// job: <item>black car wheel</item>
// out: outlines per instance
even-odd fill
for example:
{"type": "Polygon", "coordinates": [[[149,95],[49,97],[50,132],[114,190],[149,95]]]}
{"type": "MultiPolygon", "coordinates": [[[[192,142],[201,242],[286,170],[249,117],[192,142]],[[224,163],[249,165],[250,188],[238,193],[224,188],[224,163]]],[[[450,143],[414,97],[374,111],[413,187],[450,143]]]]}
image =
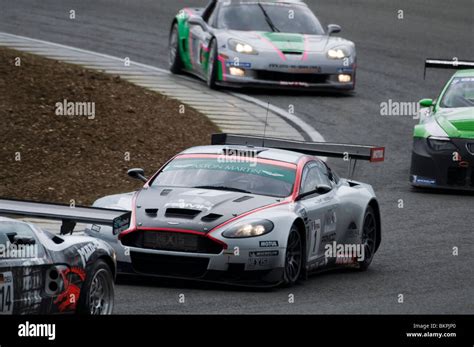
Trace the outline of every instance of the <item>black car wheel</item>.
{"type": "Polygon", "coordinates": [[[207,83],[210,89],[217,89],[216,80],[216,79],[218,68],[217,66],[218,62],[217,41],[214,39],[211,41],[208,61],[207,74],[207,83]]]}
{"type": "Polygon", "coordinates": [[[89,315],[108,315],[112,313],[114,304],[114,281],[112,273],[108,265],[103,260],[99,260],[88,269],[86,279],[82,287],[77,309],[77,313],[89,315]]]}
{"type": "Polygon", "coordinates": [[[369,206],[366,210],[364,218],[363,226],[362,231],[361,243],[364,248],[364,260],[358,262],[360,271],[364,271],[368,269],[373,259],[375,252],[376,248],[377,230],[377,223],[375,215],[372,208],[369,206]]]}
{"type": "Polygon", "coordinates": [[[303,263],[303,243],[299,232],[296,226],[293,226],[290,231],[286,251],[284,273],[283,281],[285,285],[292,285],[298,280],[300,276],[303,263]]]}
{"type": "Polygon", "coordinates": [[[181,54],[179,46],[179,37],[177,24],[174,24],[170,33],[169,42],[169,68],[172,73],[177,74],[181,72],[183,66],[182,65],[181,54]]]}

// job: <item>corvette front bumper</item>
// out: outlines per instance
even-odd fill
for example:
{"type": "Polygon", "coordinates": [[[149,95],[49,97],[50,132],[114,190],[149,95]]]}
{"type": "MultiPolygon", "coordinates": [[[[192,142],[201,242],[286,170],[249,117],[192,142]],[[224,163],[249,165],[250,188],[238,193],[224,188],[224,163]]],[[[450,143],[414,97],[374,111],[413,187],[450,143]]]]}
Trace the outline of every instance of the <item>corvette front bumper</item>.
{"type": "Polygon", "coordinates": [[[285,55],[285,61],[273,52],[264,52],[256,56],[240,55],[228,51],[220,55],[220,77],[216,83],[221,86],[291,89],[298,88],[310,90],[354,90],[356,79],[356,60],[351,58],[347,66],[341,61],[328,59],[322,54],[309,53],[306,57],[299,55],[285,55]]]}
{"type": "Polygon", "coordinates": [[[353,90],[355,86],[355,74],[349,74],[352,82],[346,82],[344,83],[338,82],[338,74],[304,74],[300,73],[296,74],[290,73],[284,73],[269,71],[261,72],[249,71],[247,77],[242,77],[227,75],[225,79],[216,83],[220,86],[228,87],[253,88],[264,88],[287,89],[293,89],[297,88],[309,90],[353,90]]]}
{"type": "Polygon", "coordinates": [[[474,191],[474,152],[471,150],[474,149],[474,140],[464,139],[451,139],[451,142],[455,145],[460,156],[459,160],[454,160],[453,151],[436,151],[429,147],[427,138],[415,138],[414,140],[410,174],[410,181],[413,186],[462,190],[474,191]]]}

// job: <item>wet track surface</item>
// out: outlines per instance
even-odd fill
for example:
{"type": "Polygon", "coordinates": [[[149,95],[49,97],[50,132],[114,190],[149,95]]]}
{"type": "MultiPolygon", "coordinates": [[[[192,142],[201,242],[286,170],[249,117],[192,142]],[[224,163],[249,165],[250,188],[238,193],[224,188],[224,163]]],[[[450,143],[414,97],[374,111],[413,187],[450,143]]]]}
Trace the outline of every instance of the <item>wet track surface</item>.
{"type": "MultiPolygon", "coordinates": [[[[341,36],[355,41],[358,52],[358,70],[356,91],[353,96],[292,92],[243,91],[248,94],[285,109],[293,105],[296,114],[317,129],[329,141],[382,145],[387,147],[386,162],[378,165],[361,164],[354,178],[373,184],[380,201],[383,220],[383,242],[368,272],[362,273],[348,271],[327,273],[311,277],[308,281],[289,289],[279,289],[267,291],[243,290],[221,286],[178,281],[140,280],[121,282],[116,288],[116,313],[438,313],[474,313],[474,195],[449,192],[434,193],[413,191],[408,183],[412,130],[416,120],[409,116],[380,116],[380,103],[390,101],[413,102],[425,97],[435,97],[452,72],[431,71],[423,81],[423,63],[425,58],[459,58],[473,60],[474,5],[473,1],[398,1],[376,0],[357,1],[325,0],[321,1],[307,1],[324,24],[336,23],[344,27],[341,36]],[[459,256],[452,256],[453,247],[459,247],[459,256]],[[289,293],[294,294],[295,303],[288,303],[289,293]],[[179,294],[185,294],[185,303],[179,303],[179,294]],[[398,303],[398,294],[404,294],[404,303],[398,303]],[[403,11],[403,19],[398,19],[399,10],[403,11]],[[402,199],[404,208],[398,208],[402,199]]],[[[0,0],[0,31],[69,45],[134,60],[163,68],[167,68],[167,40],[170,23],[175,12],[185,6],[202,6],[206,1],[124,0],[40,1],[0,0]],[[76,10],[76,20],[69,20],[70,9],[76,10]]],[[[343,177],[346,172],[345,164],[337,161],[330,162],[343,177]]]]}

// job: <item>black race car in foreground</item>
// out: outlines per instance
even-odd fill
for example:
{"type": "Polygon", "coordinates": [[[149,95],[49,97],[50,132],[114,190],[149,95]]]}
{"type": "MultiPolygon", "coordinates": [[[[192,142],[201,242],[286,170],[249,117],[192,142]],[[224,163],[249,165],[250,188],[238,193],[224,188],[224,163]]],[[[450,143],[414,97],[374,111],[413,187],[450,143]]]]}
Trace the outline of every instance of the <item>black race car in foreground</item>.
{"type": "Polygon", "coordinates": [[[98,239],[80,235],[65,235],[73,230],[76,222],[94,222],[112,226],[117,216],[123,215],[123,211],[117,212],[109,210],[86,208],[70,208],[66,206],[33,203],[7,200],[0,200],[0,214],[10,215],[33,216],[42,218],[63,220],[60,236],[41,229],[31,223],[0,216],[0,314],[47,314],[74,313],[99,315],[112,313],[114,302],[114,281],[116,270],[116,258],[114,250],[106,243],[98,239]]]}

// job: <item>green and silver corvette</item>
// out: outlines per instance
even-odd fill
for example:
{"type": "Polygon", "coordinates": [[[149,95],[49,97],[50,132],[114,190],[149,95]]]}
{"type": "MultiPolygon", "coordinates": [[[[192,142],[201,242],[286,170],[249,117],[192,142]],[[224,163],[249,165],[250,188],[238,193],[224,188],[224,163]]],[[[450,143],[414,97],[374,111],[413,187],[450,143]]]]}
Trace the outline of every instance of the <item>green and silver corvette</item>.
{"type": "Polygon", "coordinates": [[[317,18],[307,5],[300,1],[294,0],[277,1],[273,0],[255,1],[213,0],[204,8],[184,8],[175,17],[171,25],[169,40],[169,67],[172,73],[188,72],[207,82],[210,89],[219,86],[235,87],[298,88],[313,90],[323,89],[352,91],[355,87],[356,67],[356,55],[355,46],[353,42],[331,35],[340,32],[341,27],[332,23],[324,29],[317,18]]]}
{"type": "Polygon", "coordinates": [[[410,178],[411,184],[417,187],[432,187],[474,191],[474,62],[451,60],[427,59],[424,67],[454,69],[458,70],[450,79],[443,89],[437,100],[425,99],[420,101],[420,106],[427,109],[419,124],[415,126],[410,178]]]}

